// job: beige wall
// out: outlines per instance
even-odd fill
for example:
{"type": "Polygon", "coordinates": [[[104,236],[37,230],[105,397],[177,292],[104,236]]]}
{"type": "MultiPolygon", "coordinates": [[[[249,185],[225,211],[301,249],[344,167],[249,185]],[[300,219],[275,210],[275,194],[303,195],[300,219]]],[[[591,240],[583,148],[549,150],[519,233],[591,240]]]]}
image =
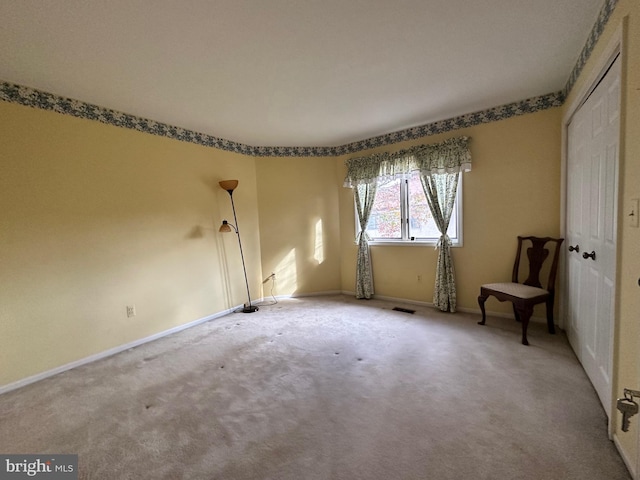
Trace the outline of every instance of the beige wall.
{"type": "MultiPolygon", "coordinates": [[[[560,219],[560,107],[547,110],[383,148],[388,151],[397,150],[416,144],[434,143],[455,136],[466,135],[471,137],[472,171],[464,174],[463,185],[463,221],[464,245],[452,250],[457,279],[458,306],[463,309],[478,310],[477,298],[481,284],[496,281],[510,281],[518,235],[559,236],[560,219]]],[[[426,302],[432,302],[437,253],[433,246],[376,246],[372,247],[372,260],[376,295],[426,302]],[[422,282],[418,282],[418,275],[422,276],[422,282]]],[[[344,289],[354,291],[356,247],[354,242],[355,226],[352,190],[343,188],[340,192],[341,209],[342,280],[344,289]]],[[[485,305],[488,311],[510,312],[512,307],[490,298],[485,305]]],[[[342,183],[346,172],[343,158],[338,160],[339,177],[337,182],[342,183]]],[[[544,311],[540,309],[535,315],[544,316],[544,311]]]]}
{"type": "MultiPolygon", "coordinates": [[[[333,158],[287,158],[256,158],[256,169],[258,180],[258,191],[260,226],[260,239],[262,254],[262,267],[265,277],[273,272],[276,276],[273,295],[300,295],[340,290],[340,263],[338,189],[335,182],[336,166],[333,158]]],[[[265,296],[271,293],[271,280],[265,286],[265,296]]]]}
{"type": "MultiPolygon", "coordinates": [[[[567,110],[590,77],[597,73],[596,67],[617,30],[626,22],[628,27],[623,38],[623,54],[621,128],[622,137],[620,158],[619,236],[618,281],[615,343],[617,347],[614,353],[614,398],[621,397],[624,388],[640,389],[639,369],[640,353],[640,289],[638,285],[640,274],[640,229],[631,227],[628,220],[631,198],[640,198],[640,9],[638,0],[620,0],[587,64],[567,100],[562,112],[567,115],[567,110]]],[[[637,434],[638,422],[631,421],[631,431],[624,433],[617,429],[616,436],[630,465],[635,469],[637,460],[637,434]]],[[[619,425],[619,418],[617,414],[614,418],[619,425]]]]}
{"type": "Polygon", "coordinates": [[[251,158],[0,101],[0,211],[0,325],[0,382],[1,386],[242,304],[246,298],[236,237],[216,232],[222,217],[232,217],[228,194],[217,186],[218,179],[237,178],[240,183],[235,195],[252,288],[258,294],[261,286],[260,252],[255,161],[251,158]],[[127,318],[125,306],[136,305],[137,317],[127,318]]]}

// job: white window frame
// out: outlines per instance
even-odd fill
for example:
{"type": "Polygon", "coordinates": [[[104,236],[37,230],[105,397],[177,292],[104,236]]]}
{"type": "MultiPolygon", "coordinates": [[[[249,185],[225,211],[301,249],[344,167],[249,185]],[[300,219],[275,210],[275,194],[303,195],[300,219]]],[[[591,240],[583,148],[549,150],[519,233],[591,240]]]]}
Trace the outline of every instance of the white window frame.
{"type": "MultiPolygon", "coordinates": [[[[408,215],[409,208],[408,181],[403,179],[400,186],[401,193],[400,194],[401,221],[402,225],[401,232],[402,238],[398,239],[376,238],[369,239],[369,245],[374,246],[433,246],[437,245],[439,238],[422,238],[414,237],[412,240],[408,235],[408,224],[409,220],[408,215]]],[[[462,178],[463,176],[461,172],[459,178],[456,196],[456,211],[457,232],[458,236],[455,238],[451,238],[451,247],[463,247],[463,217],[462,178]]],[[[361,229],[354,198],[354,214],[356,230],[356,234],[359,234],[361,229]]],[[[355,191],[353,195],[358,195],[355,191]]]]}

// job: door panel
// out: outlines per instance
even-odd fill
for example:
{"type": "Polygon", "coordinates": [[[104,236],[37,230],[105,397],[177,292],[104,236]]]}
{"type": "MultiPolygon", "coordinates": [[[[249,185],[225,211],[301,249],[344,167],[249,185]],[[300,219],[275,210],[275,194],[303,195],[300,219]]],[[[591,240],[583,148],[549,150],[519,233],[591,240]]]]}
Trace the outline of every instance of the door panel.
{"type": "MultiPolygon", "coordinates": [[[[587,117],[583,110],[578,110],[568,128],[568,177],[567,213],[567,245],[584,248],[583,211],[585,204],[584,197],[583,186],[586,182],[585,165],[584,161],[587,149],[587,142],[585,133],[587,117]]],[[[581,298],[582,269],[581,253],[575,251],[571,252],[567,251],[568,265],[567,299],[568,329],[568,336],[575,351],[579,351],[581,347],[580,333],[582,329],[580,324],[581,298]]]]}
{"type": "Polygon", "coordinates": [[[607,146],[606,158],[605,199],[605,222],[604,241],[615,248],[616,228],[616,220],[615,216],[606,214],[606,212],[611,212],[615,211],[616,193],[616,163],[618,156],[617,145],[611,144],[607,146]]]}
{"type": "Polygon", "coordinates": [[[580,320],[584,324],[583,335],[583,341],[582,362],[588,374],[597,369],[596,350],[595,346],[597,325],[596,324],[598,308],[598,297],[597,293],[599,281],[599,272],[590,266],[582,270],[586,273],[582,279],[581,287],[584,291],[582,314],[580,320]]]}
{"type": "Polygon", "coordinates": [[[590,184],[589,188],[590,208],[588,217],[585,221],[590,228],[590,238],[591,242],[598,242],[600,234],[600,222],[601,218],[600,207],[600,190],[602,185],[601,164],[602,158],[599,151],[591,156],[590,184]]]}

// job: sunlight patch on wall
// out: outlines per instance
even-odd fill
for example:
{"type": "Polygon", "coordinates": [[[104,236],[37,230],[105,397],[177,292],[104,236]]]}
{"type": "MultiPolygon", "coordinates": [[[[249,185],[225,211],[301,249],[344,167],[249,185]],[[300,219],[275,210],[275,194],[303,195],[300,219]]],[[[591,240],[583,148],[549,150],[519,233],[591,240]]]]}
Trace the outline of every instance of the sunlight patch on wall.
{"type": "Polygon", "coordinates": [[[295,292],[298,287],[296,249],[292,248],[286,255],[277,265],[275,271],[278,284],[278,290],[280,294],[290,294],[295,292]]]}
{"type": "Polygon", "coordinates": [[[322,219],[318,219],[315,225],[314,246],[314,257],[318,264],[322,264],[325,260],[325,256],[323,238],[323,226],[322,219]]]}

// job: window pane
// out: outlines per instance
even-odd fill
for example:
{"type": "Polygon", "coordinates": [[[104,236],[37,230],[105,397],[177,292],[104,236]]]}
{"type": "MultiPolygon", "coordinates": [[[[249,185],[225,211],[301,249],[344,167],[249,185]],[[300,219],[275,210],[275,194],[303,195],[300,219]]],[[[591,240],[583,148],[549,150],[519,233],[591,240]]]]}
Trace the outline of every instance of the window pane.
{"type": "Polygon", "coordinates": [[[394,179],[392,180],[383,180],[379,181],[375,199],[371,214],[367,228],[367,232],[371,238],[396,239],[401,239],[401,217],[400,194],[400,179],[394,179]]]}
{"type": "Polygon", "coordinates": [[[424,192],[418,172],[413,172],[408,181],[409,227],[409,237],[428,238],[439,237],[439,233],[431,214],[424,192]]]}
{"type": "Polygon", "coordinates": [[[457,228],[458,224],[457,217],[458,211],[458,207],[457,196],[456,200],[447,231],[447,235],[452,239],[457,239],[458,237],[457,228]]]}
{"type": "MultiPolygon", "coordinates": [[[[440,233],[430,211],[421,181],[419,172],[413,172],[408,181],[409,227],[409,237],[424,238],[440,238],[440,233]]],[[[448,235],[452,238],[457,238],[457,208],[454,208],[448,230],[448,235]]]]}

